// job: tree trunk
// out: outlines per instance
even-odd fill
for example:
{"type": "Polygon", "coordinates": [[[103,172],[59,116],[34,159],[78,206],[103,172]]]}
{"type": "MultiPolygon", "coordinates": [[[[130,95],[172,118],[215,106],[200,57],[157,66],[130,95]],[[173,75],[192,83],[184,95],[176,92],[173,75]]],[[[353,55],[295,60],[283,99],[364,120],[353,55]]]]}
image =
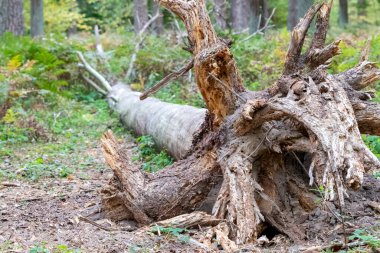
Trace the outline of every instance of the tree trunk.
{"type": "Polygon", "coordinates": [[[23,1],[21,0],[3,0],[1,1],[0,2],[0,35],[7,31],[11,32],[15,35],[23,35],[24,31],[23,5],[23,1]]]}
{"type": "Polygon", "coordinates": [[[43,0],[31,0],[31,36],[34,37],[40,37],[44,35],[44,21],[43,4],[43,0]]]}
{"type": "Polygon", "coordinates": [[[214,3],[214,13],[216,24],[217,27],[222,30],[226,30],[228,26],[227,25],[227,19],[228,21],[227,14],[227,1],[225,0],[215,0],[214,3]]]}
{"type": "Polygon", "coordinates": [[[292,30],[297,24],[301,18],[302,18],[312,5],[313,4],[313,0],[289,0],[288,3],[288,20],[287,24],[288,30],[292,30]]]}
{"type": "Polygon", "coordinates": [[[298,0],[289,0],[288,3],[288,13],[287,26],[288,30],[292,30],[297,24],[298,20],[298,8],[297,3],[298,5],[298,0]]]}
{"type": "Polygon", "coordinates": [[[146,0],[134,0],[134,29],[136,33],[138,33],[142,30],[144,26],[148,21],[148,1],[146,0]]]}
{"type": "Polygon", "coordinates": [[[348,1],[346,0],[339,0],[339,25],[342,27],[346,27],[349,21],[348,10],[348,1]]]}
{"type": "MultiPolygon", "coordinates": [[[[254,241],[269,227],[298,241],[317,234],[323,240],[338,223],[326,218],[325,206],[332,210],[332,214],[344,207],[348,214],[354,211],[355,205],[361,205],[363,198],[373,201],[380,201],[372,192],[380,188],[376,182],[371,181],[378,188],[361,188],[363,182],[368,182],[367,172],[380,168],[380,163],[365,145],[361,138],[361,133],[380,134],[380,105],[368,102],[369,94],[360,90],[380,79],[380,70],[363,55],[360,63],[352,69],[336,75],[328,75],[326,62],[339,53],[339,41],[325,46],[331,6],[326,3],[313,6],[293,31],[282,75],[272,87],[259,92],[247,91],[243,86],[233,58],[225,41],[218,38],[211,24],[204,1],[159,0],[160,4],[180,17],[188,31],[197,83],[208,109],[208,115],[200,109],[172,105],[153,99],[138,101],[139,94],[122,85],[114,86],[109,96],[109,103],[119,112],[126,123],[137,130],[141,129],[157,139],[166,134],[166,146],[173,154],[179,146],[168,144],[176,142],[180,132],[181,138],[193,140],[180,160],[167,168],[154,174],[145,174],[133,165],[109,132],[102,137],[102,147],[108,164],[114,172],[114,178],[102,192],[103,208],[108,216],[115,219],[132,218],[142,225],[168,218],[172,218],[168,224],[180,224],[185,227],[208,223],[221,223],[211,231],[210,241],[215,236],[226,251],[236,250],[243,244],[254,241]],[[210,197],[213,204],[212,217],[198,213],[175,217],[198,209],[210,197]],[[317,25],[308,50],[302,50],[306,34],[315,15],[317,25]],[[212,199],[210,192],[213,188],[219,194],[212,199]],[[318,199],[323,201],[324,205],[318,205],[318,199]]],[[[375,223],[376,219],[373,215],[366,217],[375,223]]],[[[355,226],[361,226],[360,221],[352,220],[355,226]]]]}
{"type": "Polygon", "coordinates": [[[161,15],[161,16],[157,18],[155,22],[152,24],[154,32],[158,35],[162,34],[164,30],[164,22],[162,14],[161,10],[160,12],[159,4],[155,1],[154,0],[152,4],[153,8],[153,17],[158,11],[161,15]]]}
{"type": "Polygon", "coordinates": [[[232,0],[231,3],[231,7],[232,29],[236,32],[248,31],[250,18],[251,14],[251,7],[250,0],[232,0]]]}

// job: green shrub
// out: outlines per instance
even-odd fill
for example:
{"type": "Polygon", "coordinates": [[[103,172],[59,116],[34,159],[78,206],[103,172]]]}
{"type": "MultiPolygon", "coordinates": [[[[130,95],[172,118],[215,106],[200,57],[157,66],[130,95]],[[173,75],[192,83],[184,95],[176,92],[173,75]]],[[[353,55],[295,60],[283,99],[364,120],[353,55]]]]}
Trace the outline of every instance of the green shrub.
{"type": "Polygon", "coordinates": [[[137,160],[141,160],[143,163],[143,170],[147,172],[156,172],[161,169],[173,163],[173,160],[168,153],[163,150],[160,151],[155,144],[154,139],[150,136],[141,136],[136,139],[138,145],[136,151],[138,155],[132,159],[137,160]]]}

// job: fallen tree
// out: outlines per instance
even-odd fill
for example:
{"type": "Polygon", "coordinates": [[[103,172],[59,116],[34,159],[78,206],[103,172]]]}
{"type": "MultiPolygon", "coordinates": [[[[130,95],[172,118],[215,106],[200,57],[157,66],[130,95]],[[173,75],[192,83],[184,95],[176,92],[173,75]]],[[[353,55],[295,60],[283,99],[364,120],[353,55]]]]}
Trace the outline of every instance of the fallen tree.
{"type": "Polygon", "coordinates": [[[330,59],[339,53],[339,40],[325,47],[331,4],[324,3],[313,6],[292,32],[282,76],[268,89],[258,92],[246,91],[229,48],[230,43],[218,37],[211,24],[204,1],[160,0],[160,4],[180,17],[187,28],[192,62],[198,86],[208,110],[165,103],[153,98],[142,99],[147,95],[131,91],[128,86],[121,84],[111,86],[81,58],[83,67],[98,80],[97,89],[105,92],[111,107],[119,112],[123,121],[139,133],[152,135],[159,145],[166,149],[178,159],[176,163],[154,174],[146,174],[130,162],[128,155],[122,150],[110,132],[102,137],[102,146],[107,162],[114,173],[114,178],[103,191],[103,207],[108,216],[116,220],[133,219],[142,225],[175,217],[182,214],[189,214],[191,224],[186,224],[182,216],[180,225],[213,224],[224,222],[212,234],[224,242],[225,249],[237,249],[237,245],[252,242],[269,227],[298,241],[307,238],[307,228],[301,224],[317,210],[324,209],[316,201],[322,198],[325,203],[331,201],[335,206],[326,205],[340,222],[346,223],[335,214],[344,208],[349,214],[355,199],[360,202],[363,196],[370,197],[362,187],[367,173],[380,168],[380,163],[362,141],[361,134],[380,135],[380,105],[369,101],[373,94],[361,90],[380,79],[380,71],[373,62],[367,62],[369,50],[365,49],[359,63],[355,68],[336,75],[327,74],[330,59]],[[220,193],[213,201],[212,216],[196,214],[195,219],[191,213],[202,205],[213,187],[220,193]],[[316,15],[316,31],[308,49],[302,54],[305,38],[310,25],[316,15]]]}

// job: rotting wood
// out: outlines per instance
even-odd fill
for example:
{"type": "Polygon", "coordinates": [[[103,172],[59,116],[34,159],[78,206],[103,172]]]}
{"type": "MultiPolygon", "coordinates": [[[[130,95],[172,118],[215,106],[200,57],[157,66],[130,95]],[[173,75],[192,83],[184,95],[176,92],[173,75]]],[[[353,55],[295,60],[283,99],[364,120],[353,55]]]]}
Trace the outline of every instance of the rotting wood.
{"type": "Polygon", "coordinates": [[[184,159],[155,174],[146,174],[131,166],[114,138],[108,132],[102,140],[108,164],[116,172],[103,197],[109,201],[110,205],[105,204],[105,210],[112,210],[114,203],[120,211],[120,217],[131,216],[142,225],[190,213],[196,210],[206,198],[213,186],[219,185],[220,189],[212,213],[216,219],[226,221],[218,233],[221,240],[234,242],[225,244],[225,250],[253,241],[269,226],[297,241],[305,239],[306,230],[295,224],[301,216],[312,213],[316,207],[315,200],[317,196],[310,188],[313,183],[324,187],[321,193],[323,201],[331,201],[343,206],[350,190],[359,190],[367,173],[380,167],[380,163],[365,145],[361,138],[360,133],[380,134],[380,107],[359,91],[380,79],[380,72],[374,64],[364,60],[351,70],[335,75],[329,75],[326,71],[331,58],[338,53],[338,42],[325,46],[328,20],[331,9],[331,2],[314,5],[293,31],[282,77],[268,90],[257,92],[245,91],[234,60],[225,41],[218,38],[211,25],[204,1],[161,0],[159,3],[180,17],[188,31],[197,83],[208,109],[209,118],[204,110],[191,108],[183,119],[183,107],[171,116],[162,116],[177,107],[148,97],[144,102],[139,100],[140,93],[132,92],[127,86],[115,85],[107,97],[111,107],[122,114],[123,121],[136,130],[143,129],[144,134],[150,134],[173,153],[179,145],[172,145],[182,128],[197,124],[199,132],[194,128],[186,134],[192,145],[187,145],[176,157],[184,159]],[[304,55],[301,54],[308,27],[317,14],[317,26],[312,43],[304,55]],[[173,127],[165,132],[163,119],[173,127]],[[183,124],[172,123],[179,119],[184,120],[183,124]]]}

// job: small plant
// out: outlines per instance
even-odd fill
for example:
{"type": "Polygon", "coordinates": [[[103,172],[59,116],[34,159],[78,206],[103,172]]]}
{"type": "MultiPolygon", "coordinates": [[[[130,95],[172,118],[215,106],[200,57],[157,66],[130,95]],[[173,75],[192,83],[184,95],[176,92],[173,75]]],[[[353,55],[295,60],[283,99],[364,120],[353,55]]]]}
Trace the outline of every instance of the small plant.
{"type": "Polygon", "coordinates": [[[136,139],[138,145],[137,150],[138,155],[132,159],[136,160],[140,160],[144,162],[143,170],[147,172],[155,172],[173,163],[173,160],[167,152],[163,151],[158,149],[152,137],[150,136],[141,136],[136,139]]]}
{"type": "Polygon", "coordinates": [[[50,251],[46,248],[44,244],[40,244],[42,245],[36,245],[32,247],[29,251],[29,253],[50,253],[50,251]]]}
{"type": "Polygon", "coordinates": [[[349,237],[349,240],[356,240],[356,239],[361,241],[370,247],[374,249],[379,249],[380,247],[380,238],[379,236],[380,234],[376,234],[376,232],[374,231],[370,231],[366,229],[358,229],[353,232],[352,236],[349,237]]]}
{"type": "Polygon", "coordinates": [[[167,227],[159,226],[160,225],[156,225],[151,228],[150,232],[154,234],[163,234],[177,238],[180,241],[184,243],[188,243],[190,239],[190,236],[186,235],[183,234],[189,231],[186,230],[188,229],[180,228],[176,228],[171,226],[167,227]]]}

